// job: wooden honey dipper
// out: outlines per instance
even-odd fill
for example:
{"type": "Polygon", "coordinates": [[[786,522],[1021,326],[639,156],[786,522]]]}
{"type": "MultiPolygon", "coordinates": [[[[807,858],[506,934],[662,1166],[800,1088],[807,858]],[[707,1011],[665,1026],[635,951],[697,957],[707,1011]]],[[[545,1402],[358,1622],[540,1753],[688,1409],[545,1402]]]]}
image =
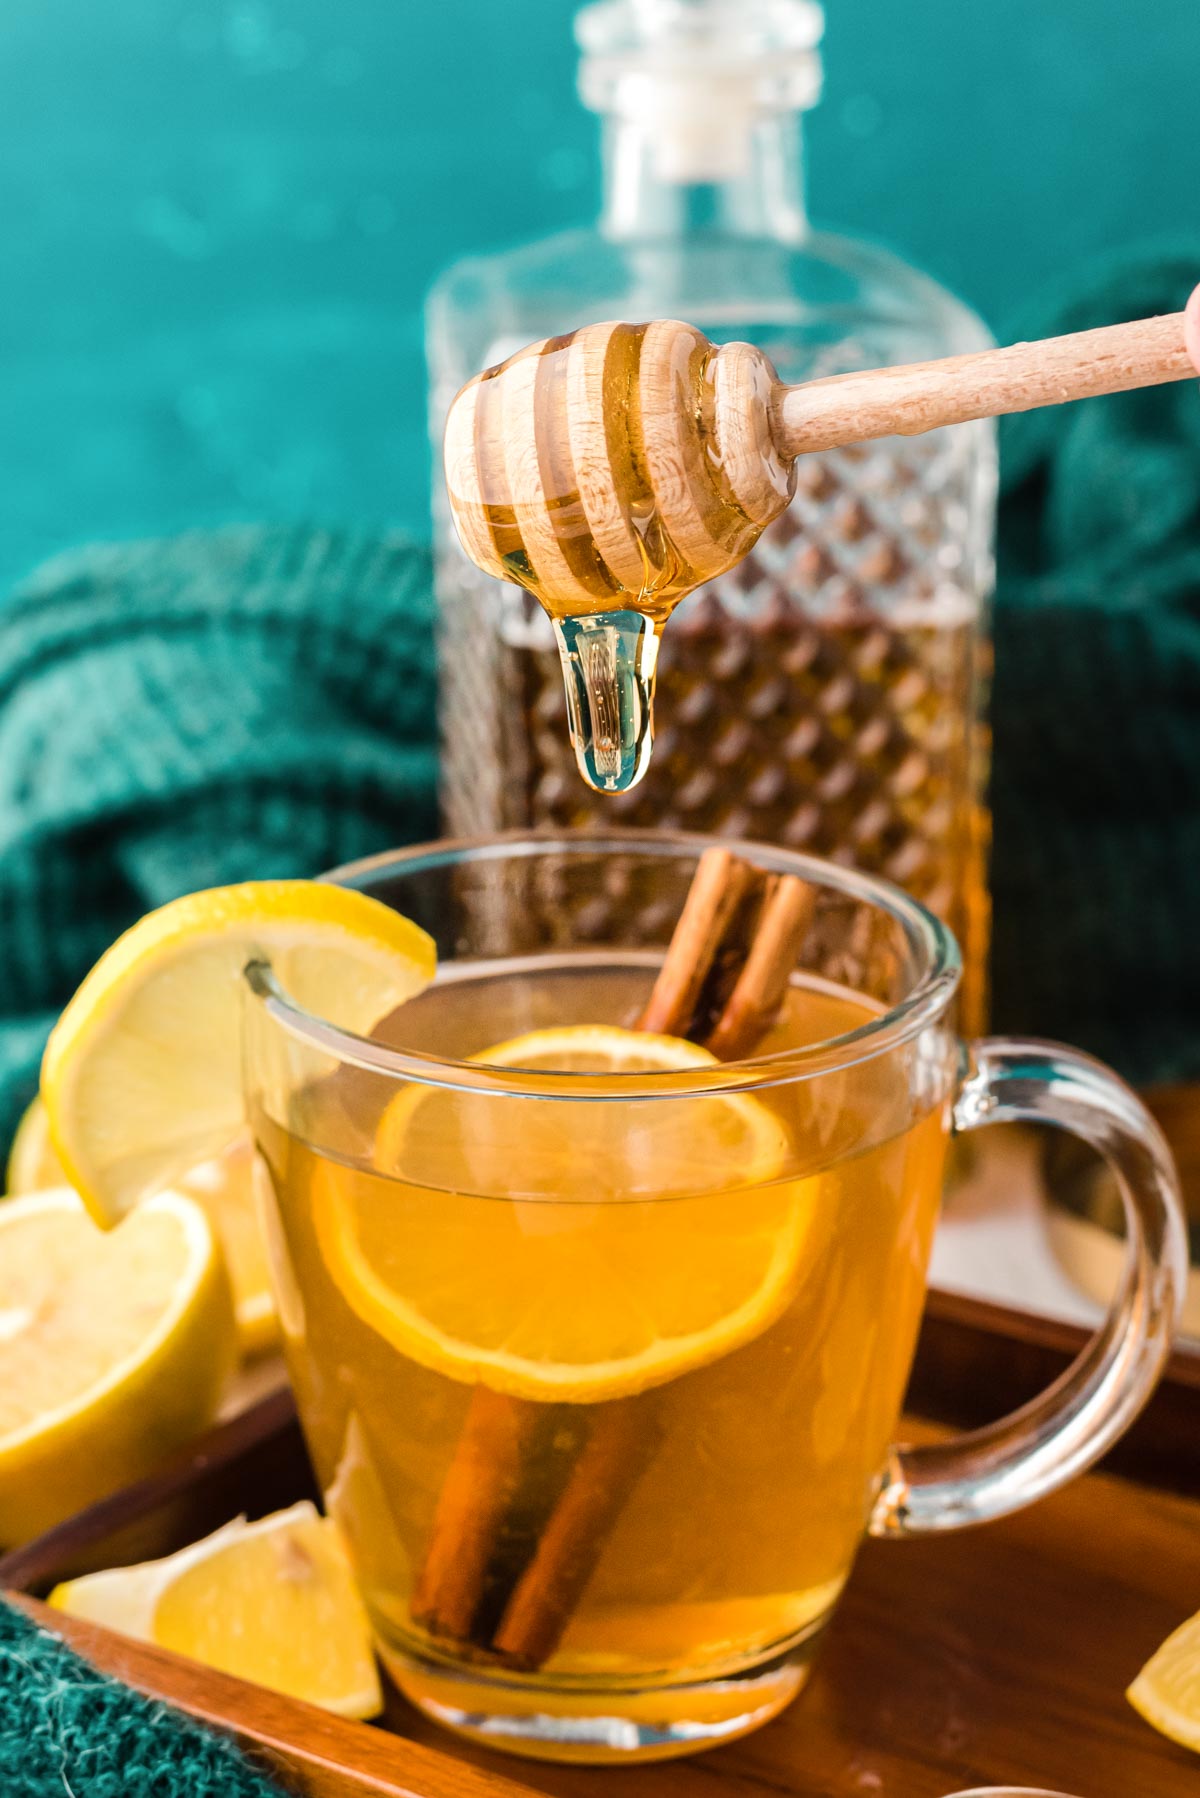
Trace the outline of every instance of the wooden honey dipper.
{"type": "Polygon", "coordinates": [[[716,347],[695,328],[677,321],[597,324],[530,346],[471,380],[452,402],[445,433],[446,480],[455,522],[467,553],[486,572],[529,588],[556,621],[577,758],[590,784],[616,790],[634,784],[647,766],[657,631],[679,598],[736,565],[792,499],[798,455],[891,435],[917,435],[946,425],[1196,376],[1184,340],[1184,314],[1178,313],[948,359],[783,385],[763,352],[742,342],[716,347]]]}

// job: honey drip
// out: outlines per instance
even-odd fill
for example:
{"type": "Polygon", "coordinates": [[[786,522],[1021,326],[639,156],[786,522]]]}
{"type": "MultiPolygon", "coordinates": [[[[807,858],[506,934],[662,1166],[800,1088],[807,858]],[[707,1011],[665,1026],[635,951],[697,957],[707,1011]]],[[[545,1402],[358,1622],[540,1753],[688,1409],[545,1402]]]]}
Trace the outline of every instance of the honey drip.
{"type": "MultiPolygon", "coordinates": [[[[478,565],[529,590],[553,620],[566,693],[570,737],[582,779],[597,792],[622,793],[639,784],[649,765],[653,740],[655,677],[661,631],[675,604],[701,584],[735,567],[792,495],[793,479],[762,432],[763,454],[755,451],[753,433],[738,432],[736,471],[722,448],[717,370],[721,352],[689,326],[663,320],[655,324],[593,326],[522,351],[469,385],[455,402],[447,432],[447,481],[460,535],[478,565]]],[[[739,377],[753,381],[763,420],[770,365],[738,364],[739,377]]]]}
{"type": "Polygon", "coordinates": [[[652,620],[633,610],[555,620],[554,628],[564,675],[570,735],[578,767],[586,783],[596,792],[619,793],[639,783],[648,765],[652,747],[654,690],[659,638],[652,620]]]}

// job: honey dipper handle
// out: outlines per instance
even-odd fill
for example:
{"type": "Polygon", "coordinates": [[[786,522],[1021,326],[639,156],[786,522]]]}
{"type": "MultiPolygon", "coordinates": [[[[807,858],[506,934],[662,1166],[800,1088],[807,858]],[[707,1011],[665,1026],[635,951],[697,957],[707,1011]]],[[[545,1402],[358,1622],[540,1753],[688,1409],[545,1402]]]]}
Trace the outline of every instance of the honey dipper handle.
{"type": "Polygon", "coordinates": [[[848,374],[776,389],[772,402],[772,436],[781,455],[790,456],[891,435],[916,435],[946,425],[1183,379],[1196,374],[1184,343],[1183,312],[924,363],[848,374]]]}

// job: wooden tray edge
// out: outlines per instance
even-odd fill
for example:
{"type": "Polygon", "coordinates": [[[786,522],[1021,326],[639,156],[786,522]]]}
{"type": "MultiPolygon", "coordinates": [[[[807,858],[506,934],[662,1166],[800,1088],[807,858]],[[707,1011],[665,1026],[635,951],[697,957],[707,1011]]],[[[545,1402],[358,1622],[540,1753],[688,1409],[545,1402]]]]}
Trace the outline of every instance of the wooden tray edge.
{"type": "Polygon", "coordinates": [[[66,1616],[27,1596],[6,1591],[5,1600],[72,1649],[91,1666],[148,1697],[166,1703],[229,1736],[269,1773],[306,1798],[449,1798],[534,1798],[531,1788],[404,1737],[343,1718],[144,1643],[125,1638],[101,1626],[66,1616]]]}
{"type": "MultiPolygon", "coordinates": [[[[222,1505],[231,1516],[241,1503],[249,1470],[257,1470],[279,1489],[280,1502],[291,1502],[307,1467],[290,1391],[283,1389],[264,1398],[147,1480],[119,1492],[0,1560],[0,1589],[8,1599],[97,1668],[231,1736],[289,1789],[309,1798],[367,1798],[386,1793],[405,1798],[531,1798],[533,1789],[397,1735],[349,1721],[54,1611],[32,1597],[100,1545],[113,1565],[123,1549],[130,1561],[148,1557],[138,1549],[139,1525],[185,1529],[190,1515],[209,1517],[186,1541],[206,1532],[222,1505]]],[[[1062,1373],[1088,1335],[1072,1324],[931,1290],[910,1392],[910,1407],[940,1421],[970,1427],[1011,1409],[1062,1373]]],[[[1195,1493],[1200,1486],[1193,1445],[1200,1434],[1200,1361],[1177,1354],[1145,1414],[1105,1466],[1165,1489],[1195,1493]]],[[[269,1498],[256,1510],[276,1508],[269,1498]]]]}
{"type": "MultiPolygon", "coordinates": [[[[1029,1401],[1063,1374],[1090,1337],[1087,1328],[1069,1322],[932,1288],[928,1295],[907,1401],[910,1411],[962,1429],[982,1426],[1029,1401]]],[[[1200,1497],[1200,1459],[1195,1446],[1200,1439],[1200,1355],[1177,1349],[1169,1358],[1161,1380],[1144,1410],[1101,1463],[1105,1470],[1166,1491],[1200,1497]]]]}

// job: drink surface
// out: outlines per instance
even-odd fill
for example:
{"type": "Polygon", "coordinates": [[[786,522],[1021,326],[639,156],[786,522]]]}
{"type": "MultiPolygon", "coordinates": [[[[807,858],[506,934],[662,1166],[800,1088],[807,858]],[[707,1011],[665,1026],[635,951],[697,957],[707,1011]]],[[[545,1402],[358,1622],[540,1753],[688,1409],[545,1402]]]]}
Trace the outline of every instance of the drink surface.
{"type": "MultiPolygon", "coordinates": [[[[394,1095],[375,1129],[376,1159],[391,1176],[339,1155],[339,1142],[361,1141],[369,1097],[345,1068],[303,1099],[302,1133],[260,1114],[255,1121],[277,1200],[270,1221],[289,1364],[315,1465],[329,1507],[344,1526],[380,1643],[407,1690],[434,1699],[437,1663],[505,1667],[496,1645],[514,1581],[531,1563],[574,1460],[613,1423],[638,1452],[561,1634],[537,1672],[504,1671],[552,1709],[554,1685],[715,1676],[803,1640],[826,1617],[849,1570],[880,1476],[909,1370],[939,1194],[945,1134],[942,1091],[911,1098],[911,1072],[882,1057],[813,1082],[789,1082],[742,1099],[592,1105],[505,1098],[455,1122],[453,1096],[394,1095]],[[439,1506],[481,1383],[470,1344],[491,1354],[483,1382],[518,1407],[529,1450],[500,1493],[502,1551],[484,1572],[465,1645],[426,1627],[419,1596],[439,1506]],[[730,1142],[728,1157],[695,1146],[730,1142]]],[[[405,1046],[461,1058],[517,1033],[563,1024],[629,1025],[647,996],[654,970],[633,958],[587,965],[529,965],[435,987],[392,1020],[405,1046]]],[[[840,1035],[875,1016],[867,1003],[837,989],[796,986],[764,1054],[840,1035]]]]}

